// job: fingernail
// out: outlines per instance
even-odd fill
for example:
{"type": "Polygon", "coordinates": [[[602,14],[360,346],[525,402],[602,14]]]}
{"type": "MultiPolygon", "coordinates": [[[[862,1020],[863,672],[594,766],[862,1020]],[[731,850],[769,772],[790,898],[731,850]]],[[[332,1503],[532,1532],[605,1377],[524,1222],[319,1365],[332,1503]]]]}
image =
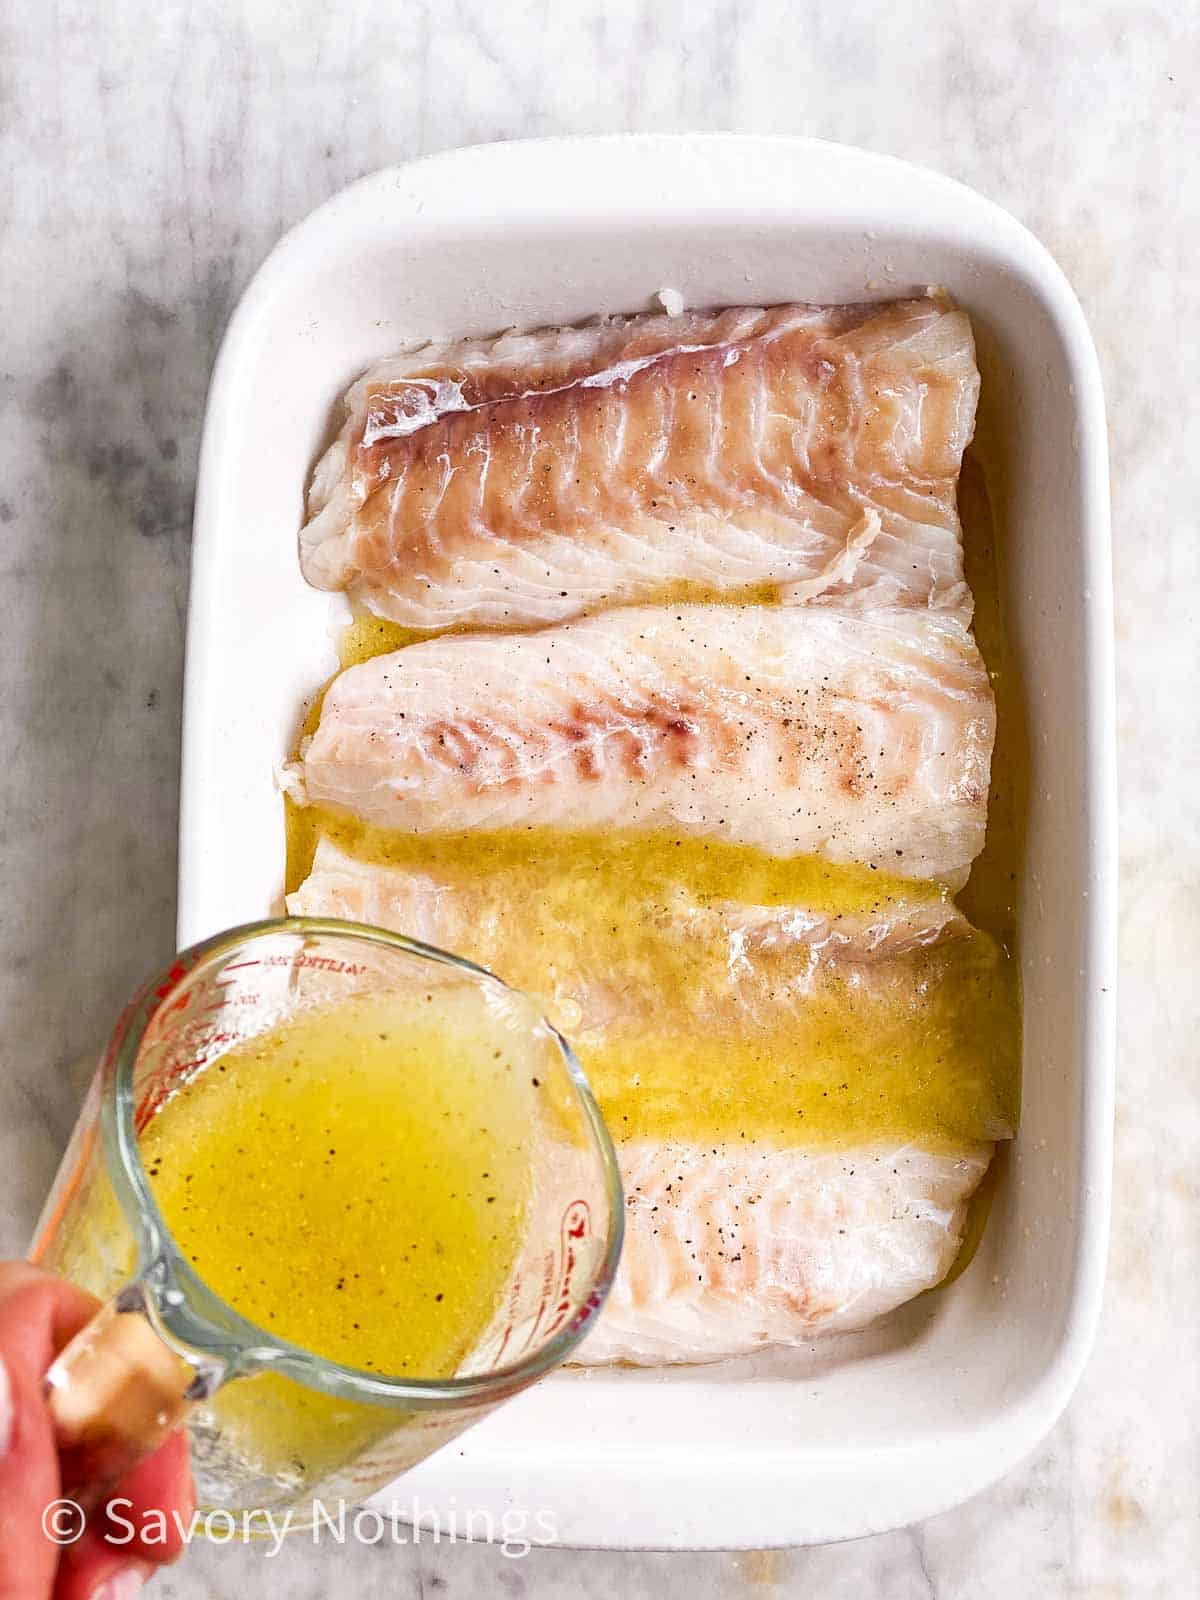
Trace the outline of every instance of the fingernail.
{"type": "Polygon", "coordinates": [[[7,1368],[2,1357],[0,1357],[0,1460],[6,1455],[11,1443],[14,1419],[14,1410],[11,1383],[7,1368]]]}
{"type": "Polygon", "coordinates": [[[91,1600],[130,1600],[140,1592],[150,1574],[151,1569],[143,1563],[132,1563],[110,1574],[92,1594],[91,1600]]]}

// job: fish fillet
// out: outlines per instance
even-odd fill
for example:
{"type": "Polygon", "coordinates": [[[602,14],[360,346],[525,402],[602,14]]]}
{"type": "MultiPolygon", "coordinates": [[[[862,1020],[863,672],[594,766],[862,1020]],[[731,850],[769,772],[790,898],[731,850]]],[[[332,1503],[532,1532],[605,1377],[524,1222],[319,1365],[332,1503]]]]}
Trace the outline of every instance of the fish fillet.
{"type": "Polygon", "coordinates": [[[814,855],[960,886],[983,841],[995,710],[987,674],[968,628],[950,613],[899,608],[860,614],[819,607],[727,607],[624,608],[531,634],[452,637],[428,641],[350,668],[326,694],[318,727],[287,781],[296,798],[338,807],[379,826],[414,832],[549,825],[580,829],[670,829],[754,846],[774,856],[814,855]]]}
{"type": "Polygon", "coordinates": [[[573,1359],[586,1364],[621,1362],[650,1365],[711,1361],[777,1345],[805,1343],[821,1333],[856,1330],[942,1280],[961,1244],[968,1200],[986,1171],[992,1147],[981,1144],[953,1154],[936,1154],[917,1148],[816,1152],[760,1146],[712,1151],[699,1146],[640,1141],[619,1150],[627,1202],[625,1242],[619,1272],[602,1316],[573,1359]]]}
{"type": "Polygon", "coordinates": [[[396,868],[357,857],[322,837],[309,876],[286,900],[291,915],[340,918],[392,929],[463,955],[497,972],[518,988],[541,995],[554,1021],[582,1045],[615,1027],[646,1029],[683,1005],[685,1024],[741,1032],[777,1026],[831,977],[911,1010],[920,982],[914,957],[937,946],[952,961],[985,958],[995,949],[945,896],[882,901],[869,908],[847,913],[802,905],[707,901],[681,882],[670,886],[598,881],[586,865],[578,875],[513,868],[456,874],[434,868],[396,868]]]}
{"type": "Polygon", "coordinates": [[[662,598],[665,589],[711,599],[768,584],[784,599],[939,606],[969,619],[971,599],[963,580],[956,488],[962,454],[973,430],[979,383],[969,318],[934,297],[876,306],[791,306],[612,320],[595,325],[433,347],[373,367],[348,391],[344,428],[315,470],[300,547],[304,574],[317,588],[344,589],[377,614],[414,629],[546,624],[612,604],[662,598]]]}

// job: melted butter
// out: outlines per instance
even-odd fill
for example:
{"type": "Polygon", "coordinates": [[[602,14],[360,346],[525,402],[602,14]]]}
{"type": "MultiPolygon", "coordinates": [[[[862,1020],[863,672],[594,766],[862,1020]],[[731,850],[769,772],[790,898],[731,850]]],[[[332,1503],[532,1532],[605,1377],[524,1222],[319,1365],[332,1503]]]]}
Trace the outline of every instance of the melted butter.
{"type": "Polygon", "coordinates": [[[412,629],[364,611],[356,615],[339,636],[336,644],[340,667],[344,670],[381,654],[390,653],[432,636],[428,633],[412,629]]]}
{"type": "Polygon", "coordinates": [[[300,807],[288,801],[288,845],[287,892],[292,893],[309,873],[318,840],[324,835],[357,859],[395,867],[424,870],[461,879],[485,874],[512,873],[539,897],[580,897],[578,912],[588,916],[588,896],[598,893],[619,912],[619,896],[661,893],[681,884],[702,904],[725,900],[772,906],[796,905],[827,914],[885,911],[903,903],[922,903],[943,898],[948,892],[938,883],[913,881],[866,867],[834,865],[813,856],[774,858],[750,846],[678,836],[668,832],[627,833],[567,832],[545,827],[454,833],[409,834],[373,827],[346,813],[319,807],[300,807]]]}
{"type": "MultiPolygon", "coordinates": [[[[984,382],[974,441],[965,454],[959,485],[958,506],[963,534],[965,575],[975,600],[973,631],[988,669],[996,703],[996,735],[991,766],[986,843],[958,900],[966,914],[1001,943],[1013,974],[1011,1006],[1003,1021],[1012,1039],[1012,1093],[1015,1111],[1019,1111],[1021,1067],[1021,999],[1018,968],[1019,944],[1019,870],[1024,854],[1030,768],[1030,747],[1022,686],[1009,645],[1005,616],[1004,526],[1006,510],[1008,431],[1000,414],[993,410],[995,384],[984,382]]],[[[951,1281],[968,1267],[982,1238],[999,1178],[1001,1151],[970,1200],[962,1245],[946,1281],[951,1281]]]]}
{"type": "MultiPolygon", "coordinates": [[[[531,1182],[526,1146],[525,1070],[512,1072],[515,1047],[502,1019],[485,1015],[475,999],[443,997],[432,1020],[416,996],[370,995],[305,1013],[217,1059],[169,1100],[141,1135],[141,1155],[153,1192],[178,1247],[212,1290],[251,1322],[326,1359],[382,1375],[445,1378],[456,1371],[489,1325],[516,1259],[531,1182]]],[[[206,1403],[211,1423],[237,1455],[270,1473],[287,1472],[312,1481],[399,1425],[398,1413],[336,1398],[269,1371],[230,1383],[206,1403]]]]}
{"type": "Polygon", "coordinates": [[[141,1135],[141,1156],[159,1206],[179,1249],[216,1293],[255,1324],[324,1358],[384,1374],[441,1377],[452,1373],[489,1322],[515,1256],[527,1191],[524,1120],[511,1092],[513,1048],[502,1019],[490,1019],[480,1002],[457,1004],[444,995],[432,1019],[420,996],[369,995],[309,1011],[225,1053],[169,1099],[141,1135]]]}
{"type": "Polygon", "coordinates": [[[791,1014],[790,1026],[728,1038],[683,1031],[663,1035],[614,1036],[581,1053],[615,1136],[827,1147],[914,1141],[931,1150],[950,1151],[968,1143],[1006,1137],[1014,1130],[1018,1113],[1019,1079],[1012,971],[984,950],[958,968],[948,965],[937,971],[933,985],[918,961],[906,1002],[889,993],[879,999],[835,980],[791,1014]]]}
{"type": "MultiPolygon", "coordinates": [[[[212,1290],[253,1323],[328,1359],[378,1374],[447,1377],[456,1371],[490,1323],[516,1259],[532,1187],[527,1145],[532,1061],[521,1061],[513,1029],[472,997],[441,997],[436,1020],[412,997],[370,995],[306,1014],[215,1059],[164,1104],[140,1135],[140,1154],[152,1191],[180,1250],[212,1290]]],[[[201,1426],[218,1434],[229,1459],[269,1478],[313,1485],[364,1449],[418,1418],[318,1392],[281,1373],[261,1372],[225,1384],[199,1409],[201,1426]]],[[[102,1162],[64,1200],[60,1224],[37,1249],[44,1264],[108,1299],[136,1271],[136,1245],[102,1162]]],[[[418,1434],[412,1459],[428,1451],[418,1434]]]]}
{"type": "MultiPolygon", "coordinates": [[[[361,610],[342,631],[337,639],[337,653],[341,670],[425,640],[475,631],[470,626],[461,624],[438,630],[415,629],[361,610]]],[[[765,582],[729,589],[687,580],[663,583],[650,594],[621,604],[665,606],[687,604],[768,605],[781,603],[782,585],[765,582]]],[[[485,631],[521,633],[536,631],[536,625],[523,625],[507,628],[490,623],[485,631]]],[[[578,615],[589,614],[587,608],[578,615]]]]}
{"type": "Polygon", "coordinates": [[[759,606],[780,604],[783,588],[779,583],[765,582],[733,588],[720,588],[689,580],[678,580],[663,586],[648,597],[641,598],[635,603],[667,606],[689,604],[755,605],[759,606]]]}
{"type": "Polygon", "coordinates": [[[947,897],[942,887],[808,857],[782,861],[747,847],[668,835],[566,834],[547,829],[414,836],[371,828],[343,814],[293,808],[290,812],[290,880],[303,880],[320,835],[360,860],[432,876],[459,914],[450,944],[540,999],[577,1048],[616,1136],[834,1145],[874,1139],[922,1140],[934,1149],[1007,1135],[1016,1123],[1019,1084],[1014,965],[987,934],[960,925],[933,944],[874,960],[863,949],[810,975],[813,947],[791,936],[746,942],[727,909],[796,907],[830,920],[833,930],[865,917],[876,925],[947,897]]]}

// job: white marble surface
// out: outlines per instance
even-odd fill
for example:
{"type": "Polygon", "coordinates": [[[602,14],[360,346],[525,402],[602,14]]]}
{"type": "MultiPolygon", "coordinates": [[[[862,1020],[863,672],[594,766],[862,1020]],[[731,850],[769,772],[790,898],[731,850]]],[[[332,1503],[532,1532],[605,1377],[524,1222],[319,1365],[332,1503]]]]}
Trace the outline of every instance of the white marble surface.
{"type": "Polygon", "coordinates": [[[427,3],[124,0],[118,9],[69,0],[18,0],[0,14],[0,248],[4,264],[0,455],[1,853],[0,1253],[21,1250],[73,1118],[88,1058],[129,988],[172,943],[180,679],[191,494],[203,397],[222,324],[246,278],[281,230],[346,181],[376,166],[461,143],[546,133],[695,128],[818,134],[942,167],[1011,208],[1043,238],[1070,274],[1093,324],[1108,384],[1113,450],[1123,832],[1121,1067],[1114,1232],[1108,1297],[1096,1355],[1067,1416],[1030,1462],[975,1502],[915,1529],[844,1546],[769,1555],[629,1556],[547,1551],[508,1561],[488,1547],[290,1550],[271,1563],[257,1550],[200,1550],[157,1586],[163,1596],[607,1596],[816,1596],[1004,1600],[1027,1596],[1178,1596],[1193,1592],[1200,1561],[1196,1040],[1200,1023],[1200,833],[1198,652],[1200,455],[1196,449],[1197,72],[1200,19],[1194,0],[912,1],[904,6],[776,0],[431,0],[427,3]]]}

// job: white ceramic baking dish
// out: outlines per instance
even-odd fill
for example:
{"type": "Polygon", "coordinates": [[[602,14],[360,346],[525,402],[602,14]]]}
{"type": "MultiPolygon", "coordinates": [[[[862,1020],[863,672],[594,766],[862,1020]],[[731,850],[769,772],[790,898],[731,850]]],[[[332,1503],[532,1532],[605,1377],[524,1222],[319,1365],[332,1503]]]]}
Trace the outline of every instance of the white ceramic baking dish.
{"type": "Polygon", "coordinates": [[[406,1479],[403,1499],[431,1510],[526,1514],[567,1544],[620,1547],[763,1547],[851,1537],[921,1519],[975,1493],[1033,1448],[1066,1403],[1089,1349],[1100,1301],[1108,1216],[1113,1077],[1115,820],[1108,495],[1103,405],[1096,357],[1080,308],[1055,262],[1013,218],[956,183],[887,158],[811,141],[685,135],[507,144],[453,152],[365,178],[324,205],[280,242],[248,288],[225,337],[208,400],[197,498],[187,664],[178,929],[183,943],[279,909],[284,859],[281,803],[273,775],[295,740],[299,708],[334,665],[329,633],[337,602],[304,587],[295,559],[303,491],[344,386],[370,362],[415,340],[548,324],[646,307],[660,286],[679,288],[690,305],[876,299],[944,284],[971,313],[977,330],[1004,541],[1008,620],[1026,696],[1032,763],[1028,840],[1021,880],[1025,1042],[1024,1118],[978,1255],[951,1287],[915,1302],[877,1332],[837,1346],[673,1372],[560,1373],[506,1408],[406,1479]]]}

